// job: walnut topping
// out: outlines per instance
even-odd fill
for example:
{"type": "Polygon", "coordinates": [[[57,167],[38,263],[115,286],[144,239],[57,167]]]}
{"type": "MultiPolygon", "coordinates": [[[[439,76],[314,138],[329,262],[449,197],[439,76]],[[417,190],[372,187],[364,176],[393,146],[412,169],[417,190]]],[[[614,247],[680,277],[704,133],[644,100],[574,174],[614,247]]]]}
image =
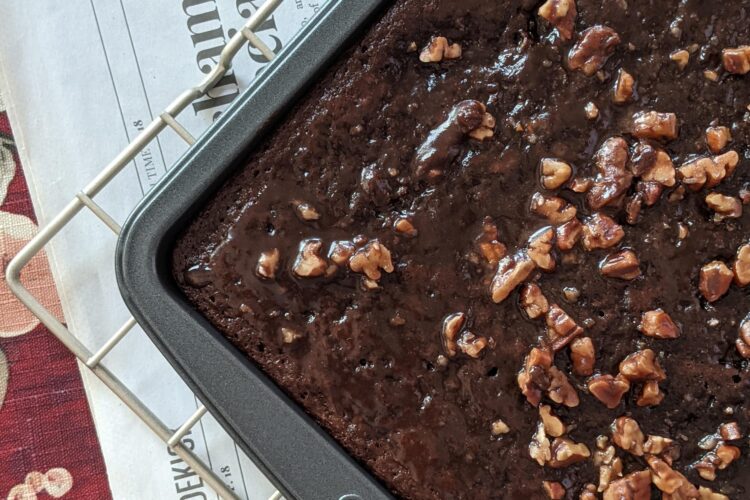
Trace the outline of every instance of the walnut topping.
{"type": "Polygon", "coordinates": [[[604,492],[603,496],[603,500],[642,500],[651,498],[651,473],[647,470],[630,473],[620,479],[612,481],[604,492]]]}
{"type": "Polygon", "coordinates": [[[639,456],[643,456],[644,452],[644,447],[645,437],[638,424],[635,420],[629,417],[619,417],[613,423],[611,427],[612,436],[612,440],[616,445],[634,455],[639,456]]]}
{"type": "Polygon", "coordinates": [[[750,313],[745,318],[740,325],[739,336],[736,341],[736,347],[741,356],[746,359],[750,359],[750,313]]]}
{"type": "Polygon", "coordinates": [[[620,374],[630,381],[662,381],[666,379],[666,375],[659,363],[654,352],[650,349],[644,349],[633,353],[627,356],[619,365],[620,374]]]}
{"type": "Polygon", "coordinates": [[[556,231],[556,245],[559,250],[564,252],[572,250],[582,235],[583,227],[581,223],[578,219],[575,218],[558,227],[556,231]]]}
{"type": "Polygon", "coordinates": [[[617,104],[623,104],[628,102],[633,98],[635,81],[632,75],[623,69],[621,68],[618,72],[613,91],[613,101],[617,104]]]}
{"type": "Polygon", "coordinates": [[[580,376],[588,376],[593,373],[595,361],[595,351],[593,342],[590,337],[575,338],[570,345],[573,373],[580,376]]]}
{"type": "Polygon", "coordinates": [[[280,330],[282,336],[282,340],[284,344],[290,344],[303,337],[302,335],[294,329],[282,327],[280,330]]]}
{"type": "Polygon", "coordinates": [[[636,402],[637,406],[657,406],[664,400],[664,394],[661,392],[657,381],[646,381],[643,386],[640,394],[636,402]]]}
{"type": "Polygon", "coordinates": [[[573,33],[575,20],[577,12],[575,0],[547,0],[538,10],[538,15],[546,20],[555,27],[559,35],[562,40],[571,40],[573,33]]]}
{"type": "Polygon", "coordinates": [[[391,259],[391,253],[386,247],[377,240],[372,240],[362,248],[358,249],[350,259],[349,264],[352,271],[359,273],[363,273],[371,280],[379,280],[381,276],[381,269],[387,273],[391,273],[395,270],[391,259]]]}
{"type": "Polygon", "coordinates": [[[650,170],[655,166],[657,159],[657,152],[662,150],[650,142],[646,141],[641,141],[634,146],[632,154],[628,163],[628,167],[634,175],[640,177],[650,170]]]}
{"type": "Polygon", "coordinates": [[[650,168],[642,176],[643,181],[654,182],[670,188],[676,184],[676,171],[673,163],[670,157],[665,151],[659,149],[656,150],[654,162],[650,168]]]}
{"type": "Polygon", "coordinates": [[[690,54],[687,50],[682,49],[674,51],[670,55],[670,59],[675,62],[680,70],[684,70],[688,64],[690,58],[690,54]]]}
{"type": "Polygon", "coordinates": [[[711,489],[703,486],[699,486],[698,490],[699,494],[699,500],[730,500],[728,496],[712,491],[711,489]]]}
{"type": "Polygon", "coordinates": [[[719,74],[715,71],[710,69],[706,69],[703,73],[704,77],[708,80],[713,82],[717,82],[719,79],[719,74]]]}
{"type": "Polygon", "coordinates": [[[595,25],[583,31],[580,38],[571,49],[568,55],[568,64],[571,70],[581,70],[585,75],[590,76],[594,75],[598,70],[602,68],[617,46],[620,42],[620,37],[614,30],[608,27],[600,25],[595,25]]]}
{"type": "Polygon", "coordinates": [[[398,219],[394,223],[394,230],[399,233],[408,236],[415,236],[419,233],[411,221],[407,218],[403,217],[398,219]]]}
{"type": "Polygon", "coordinates": [[[520,303],[527,315],[532,319],[538,318],[547,313],[549,309],[549,305],[548,301],[541,290],[539,286],[533,283],[529,283],[524,286],[520,295],[520,303]]]}
{"type": "Polygon", "coordinates": [[[596,375],[590,378],[587,382],[589,392],[610,409],[616,408],[620,404],[622,397],[630,390],[630,384],[627,379],[619,375],[616,377],[606,374],[604,375],[596,375]]]}
{"type": "Polygon", "coordinates": [[[497,436],[509,433],[510,429],[508,425],[501,419],[498,419],[491,423],[491,432],[493,436],[497,436]]]}
{"type": "Polygon", "coordinates": [[[476,239],[477,245],[481,253],[487,262],[492,266],[497,265],[500,260],[507,255],[507,250],[506,246],[498,241],[499,235],[498,228],[490,216],[484,218],[482,225],[482,232],[476,239]]]}
{"type": "Polygon", "coordinates": [[[705,199],[707,206],[715,212],[714,220],[718,222],[726,218],[737,218],[741,217],[743,211],[743,207],[740,200],[736,198],[713,192],[707,195],[705,199]]]}
{"type": "Polygon", "coordinates": [[[609,440],[604,436],[597,437],[597,445],[599,449],[594,453],[593,460],[594,465],[599,467],[599,486],[597,491],[602,492],[606,490],[611,482],[615,479],[622,476],[622,471],[623,467],[622,460],[616,456],[616,451],[614,446],[609,445],[609,440]]]}
{"type": "Polygon", "coordinates": [[[623,228],[608,216],[601,213],[596,213],[584,221],[583,232],[583,245],[586,250],[602,249],[606,249],[616,245],[621,241],[624,236],[624,232],[623,228]]]}
{"type": "Polygon", "coordinates": [[[598,497],[596,493],[597,490],[595,485],[588,483],[584,487],[579,497],[579,500],[598,500],[598,497]]]}
{"type": "Polygon", "coordinates": [[[535,264],[525,252],[519,252],[514,255],[503,258],[498,264],[497,271],[492,281],[490,290],[492,299],[495,303],[501,303],[509,296],[511,292],[528,278],[535,268],[535,264]]]}
{"type": "Polygon", "coordinates": [[[709,302],[714,302],[720,299],[723,295],[727,293],[734,277],[734,273],[730,270],[724,262],[716,260],[708,263],[700,269],[699,289],[704,298],[709,302]]]}
{"type": "Polygon", "coordinates": [[[750,284],[750,243],[745,243],[739,247],[733,266],[734,276],[734,280],[737,285],[741,287],[744,287],[750,284]]]}
{"type": "Polygon", "coordinates": [[[549,350],[534,347],[530,352],[525,359],[523,369],[518,373],[517,381],[522,393],[527,399],[532,406],[537,406],[541,402],[542,391],[547,390],[550,384],[547,372],[552,364],[552,354],[549,350]]]}
{"type": "Polygon", "coordinates": [[[736,48],[726,48],[722,50],[722,61],[725,69],[730,73],[743,75],[750,72],[750,46],[741,46],[736,48]]]}
{"type": "Polygon", "coordinates": [[[664,113],[653,111],[643,111],[636,113],[633,117],[633,123],[632,132],[634,136],[640,139],[660,139],[673,140],[677,138],[677,119],[675,113],[664,113]]]}
{"type": "Polygon", "coordinates": [[[532,196],[530,208],[531,212],[537,215],[545,217],[553,224],[562,224],[569,221],[575,217],[577,213],[576,207],[566,201],[562,198],[554,196],[546,196],[540,193],[536,193],[532,196]]]}
{"type": "Polygon", "coordinates": [[[553,437],[559,437],[565,434],[567,428],[559,418],[552,414],[552,408],[548,405],[540,405],[539,410],[540,418],[544,427],[546,434],[553,437]]]}
{"type": "Polygon", "coordinates": [[[658,456],[670,452],[675,446],[674,440],[659,436],[649,435],[644,444],[644,453],[658,456]]]}
{"type": "Polygon", "coordinates": [[[730,128],[723,126],[713,126],[706,129],[705,135],[706,137],[706,142],[710,151],[715,154],[720,153],[732,139],[730,128]]]}
{"type": "Polygon", "coordinates": [[[548,397],[556,403],[569,407],[577,407],[580,402],[577,392],[571,384],[565,374],[554,366],[552,366],[548,369],[549,381],[548,397]]]}
{"type": "Polygon", "coordinates": [[[740,458],[741,452],[739,448],[735,446],[725,444],[721,444],[717,446],[714,452],[719,459],[718,468],[721,470],[726,469],[731,463],[740,458]]]}
{"type": "Polygon", "coordinates": [[[648,336],[661,339],[673,339],[679,337],[680,333],[679,329],[669,315],[660,308],[654,310],[645,312],[642,315],[640,323],[638,326],[639,331],[648,336]]]}
{"type": "Polygon", "coordinates": [[[719,425],[719,433],[722,438],[727,441],[733,441],[737,440],[742,439],[743,435],[737,422],[730,422],[719,425]]]}
{"type": "Polygon", "coordinates": [[[549,440],[546,435],[543,423],[539,422],[537,426],[537,430],[533,436],[529,445],[529,453],[532,459],[534,459],[540,466],[544,466],[552,457],[551,446],[549,440]]]}
{"type": "Polygon", "coordinates": [[[625,280],[632,280],[641,275],[640,267],[640,263],[635,253],[631,250],[622,250],[609,255],[602,260],[600,264],[600,270],[602,274],[607,277],[625,280]]]}
{"type": "Polygon", "coordinates": [[[311,205],[307,203],[296,200],[292,202],[297,214],[299,218],[305,221],[314,221],[320,219],[320,215],[318,211],[311,205]]]}
{"type": "Polygon", "coordinates": [[[278,249],[274,248],[273,250],[265,251],[260,254],[256,268],[256,273],[260,278],[274,279],[279,265],[280,253],[278,249]]]}
{"type": "Polygon", "coordinates": [[[449,44],[447,38],[442,36],[438,36],[432,38],[428,45],[420,53],[419,58],[421,62],[426,63],[440,62],[444,59],[457,59],[461,57],[462,53],[462,47],[457,43],[449,44]]]}
{"type": "Polygon", "coordinates": [[[356,249],[352,242],[341,240],[332,242],[328,252],[328,258],[337,265],[342,266],[346,265],[356,249]]]}
{"type": "Polygon", "coordinates": [[[293,272],[300,277],[316,277],[324,275],[327,269],[328,265],[325,259],[320,256],[320,251],[322,247],[322,241],[315,239],[309,239],[303,241],[300,245],[300,250],[293,268],[293,272]]]}
{"type": "Polygon", "coordinates": [[[560,482],[547,481],[543,481],[543,488],[549,500],[561,500],[565,498],[566,490],[564,486],[560,482]]]}
{"type": "Polygon", "coordinates": [[[546,315],[546,323],[554,352],[557,351],[566,345],[574,339],[583,333],[583,329],[560,307],[556,304],[552,304],[549,309],[546,315]]]}
{"type": "Polygon", "coordinates": [[[563,437],[558,437],[551,443],[551,458],[547,465],[553,468],[563,468],[582,461],[591,456],[590,451],[586,445],[582,443],[574,443],[571,439],[563,437]]]}
{"type": "Polygon", "coordinates": [[[737,152],[732,150],[720,155],[711,158],[703,157],[692,160],[682,165],[678,170],[682,183],[692,190],[697,191],[701,189],[704,185],[710,188],[716,186],[726,177],[732,174],[739,162],[739,156],[737,152]]]}
{"type": "Polygon", "coordinates": [[[663,186],[656,182],[651,182],[639,181],[636,186],[637,193],[641,195],[645,206],[652,206],[658,202],[663,191],[663,186]]]}
{"type": "Polygon", "coordinates": [[[682,474],[674,470],[663,460],[653,455],[647,455],[646,460],[652,472],[652,482],[658,489],[667,494],[677,498],[689,499],[698,497],[698,491],[682,474]]]}
{"type": "Polygon", "coordinates": [[[589,102],[584,106],[584,111],[587,119],[592,120],[592,121],[597,119],[599,115],[599,110],[595,103],[589,102]]]}
{"type": "Polygon", "coordinates": [[[555,237],[555,230],[551,227],[546,227],[536,232],[529,238],[527,254],[537,267],[546,271],[553,271],[556,266],[556,261],[551,253],[555,237]]]}
{"type": "Polygon", "coordinates": [[[581,177],[577,177],[570,182],[569,187],[573,192],[580,193],[585,193],[589,191],[593,185],[593,179],[581,177]]]}
{"type": "Polygon", "coordinates": [[[563,161],[551,158],[545,158],[541,160],[541,182],[545,189],[553,190],[560,187],[569,180],[572,174],[572,167],[567,163],[563,161]]]}
{"type": "Polygon", "coordinates": [[[468,134],[471,138],[479,141],[483,141],[494,136],[494,129],[496,125],[496,121],[493,115],[486,111],[486,107],[482,105],[484,111],[480,125],[469,132],[468,134]]]}
{"type": "Polygon", "coordinates": [[[613,137],[606,140],[601,146],[595,155],[595,161],[597,172],[596,178],[587,195],[587,200],[590,206],[595,210],[620,200],[629,188],[632,181],[632,175],[627,167],[629,153],[627,144],[622,137],[613,137]]]}
{"type": "Polygon", "coordinates": [[[488,344],[486,337],[478,336],[470,332],[464,332],[457,342],[457,346],[461,351],[463,353],[473,358],[479,358],[484,349],[488,344]]]}
{"type": "Polygon", "coordinates": [[[449,315],[443,320],[442,331],[442,339],[444,347],[448,356],[452,357],[456,356],[458,347],[457,339],[460,332],[463,327],[466,318],[465,314],[460,312],[449,315]]]}

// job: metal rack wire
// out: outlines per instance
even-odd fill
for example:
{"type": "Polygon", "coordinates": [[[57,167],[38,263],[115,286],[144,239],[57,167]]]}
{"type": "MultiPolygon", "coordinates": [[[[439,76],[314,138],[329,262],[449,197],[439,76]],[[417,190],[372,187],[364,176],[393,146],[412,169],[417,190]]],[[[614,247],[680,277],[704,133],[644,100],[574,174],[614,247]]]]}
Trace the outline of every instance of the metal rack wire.
{"type": "MultiPolygon", "coordinates": [[[[40,303],[20,281],[21,271],[53,238],[86,208],[97,217],[117,236],[120,232],[120,226],[93,198],[123,170],[127,165],[165,129],[170,128],[191,146],[196,140],[177,120],[177,116],[191,103],[207,94],[221,79],[230,68],[233,58],[244,44],[248,43],[260,51],[268,61],[274,60],[274,53],[253,31],[269,17],[283,0],[266,0],[235,35],[230,39],[222,51],[218,63],[201,83],[184,91],[156,118],[85,187],[15,256],[6,269],[6,280],[11,290],[69,350],[125,404],[165,443],[181,458],[212,488],[224,499],[238,499],[236,495],[211,469],[201,458],[182,444],[181,440],[200,420],[206,413],[206,407],[202,405],[174,432],[165,424],[114,374],[101,364],[103,359],[137,324],[134,318],[129,318],[95,353],[82,343],[73,333],[40,303]]],[[[278,490],[268,500],[277,500],[282,497],[278,490]]]]}

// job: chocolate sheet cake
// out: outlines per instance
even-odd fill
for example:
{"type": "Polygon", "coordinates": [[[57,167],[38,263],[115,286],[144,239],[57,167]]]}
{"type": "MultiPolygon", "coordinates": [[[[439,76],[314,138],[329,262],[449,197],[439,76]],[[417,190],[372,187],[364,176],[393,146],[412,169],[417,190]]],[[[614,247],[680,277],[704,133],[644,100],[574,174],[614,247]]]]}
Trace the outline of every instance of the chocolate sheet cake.
{"type": "Polygon", "coordinates": [[[174,277],[193,305],[397,496],[410,499],[650,499],[750,499],[750,405],[750,149],[750,4],[744,1],[574,0],[403,0],[395,2],[301,101],[192,222],[176,244],[173,256],[174,277]]]}

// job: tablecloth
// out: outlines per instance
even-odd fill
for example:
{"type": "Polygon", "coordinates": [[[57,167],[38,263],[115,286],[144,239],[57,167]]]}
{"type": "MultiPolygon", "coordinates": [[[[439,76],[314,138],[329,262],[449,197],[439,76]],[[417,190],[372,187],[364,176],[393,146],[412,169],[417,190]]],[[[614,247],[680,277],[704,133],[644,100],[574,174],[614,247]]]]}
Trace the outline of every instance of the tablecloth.
{"type": "MultiPolygon", "coordinates": [[[[0,95],[0,260],[3,276],[0,280],[0,498],[29,500],[49,498],[63,498],[81,500],[105,500],[111,497],[104,464],[94,426],[75,358],[11,293],[4,279],[6,264],[37,231],[36,221],[27,187],[14,146],[13,138],[3,102],[0,95]]],[[[59,301],[46,257],[42,254],[32,260],[22,274],[22,280],[47,308],[62,318],[59,301]]]]}

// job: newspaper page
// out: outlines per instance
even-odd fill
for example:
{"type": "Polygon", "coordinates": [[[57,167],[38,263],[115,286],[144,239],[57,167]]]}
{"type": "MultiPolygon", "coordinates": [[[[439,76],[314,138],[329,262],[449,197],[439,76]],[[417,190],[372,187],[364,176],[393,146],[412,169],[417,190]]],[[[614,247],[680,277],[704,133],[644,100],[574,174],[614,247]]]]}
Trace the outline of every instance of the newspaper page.
{"type": "MultiPolygon", "coordinates": [[[[213,68],[225,43],[264,2],[261,0],[36,0],[29,2],[0,1],[0,89],[7,104],[40,224],[47,222],[185,88],[197,84],[213,68]]],[[[82,370],[115,499],[210,499],[219,497],[93,376],[82,370]]],[[[113,265],[115,237],[93,214],[84,211],[53,240],[48,250],[68,326],[94,352],[130,317],[117,291],[113,265]]],[[[104,364],[118,376],[169,426],[176,429],[200,404],[140,329],[135,329],[105,359],[104,364]]],[[[121,224],[133,207],[185,151],[186,143],[169,129],[147,147],[95,200],[121,224]]],[[[266,500],[276,491],[209,414],[184,439],[241,498],[266,500]]],[[[178,117],[181,123],[195,136],[200,135],[252,81],[267,63],[258,50],[248,46],[239,51],[232,69],[209,95],[195,102],[178,117]]],[[[299,28],[311,20],[326,0],[283,0],[275,13],[255,31],[274,52],[280,52],[299,28]]]]}

